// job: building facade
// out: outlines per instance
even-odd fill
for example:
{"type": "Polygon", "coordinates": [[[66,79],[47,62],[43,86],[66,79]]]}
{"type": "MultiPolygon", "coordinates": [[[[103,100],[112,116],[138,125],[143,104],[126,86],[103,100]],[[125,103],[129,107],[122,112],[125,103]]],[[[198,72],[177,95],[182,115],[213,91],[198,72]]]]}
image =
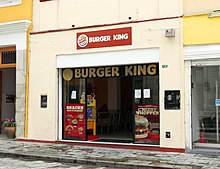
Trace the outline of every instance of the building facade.
{"type": "MultiPolygon", "coordinates": [[[[26,69],[27,67],[28,51],[28,47],[29,33],[32,17],[32,1],[26,0],[16,0],[12,1],[8,0],[0,1],[0,99],[0,117],[1,123],[6,118],[16,118],[17,127],[16,134],[16,138],[25,138],[26,110],[26,95],[27,77],[28,77],[26,69]]],[[[0,126],[0,133],[4,133],[3,126],[0,126]]]]}
{"type": "Polygon", "coordinates": [[[220,52],[219,48],[220,42],[220,34],[219,27],[220,15],[219,11],[220,7],[220,3],[214,0],[210,1],[204,0],[197,3],[187,0],[184,3],[184,16],[183,20],[184,40],[184,51],[185,73],[186,113],[186,148],[190,150],[198,148],[212,148],[217,149],[219,146],[219,115],[218,111],[219,101],[219,66],[220,52]]]}
{"type": "Polygon", "coordinates": [[[64,1],[54,0],[46,1],[33,1],[33,29],[30,36],[30,64],[28,122],[28,139],[50,141],[65,141],[100,144],[107,144],[152,146],[162,148],[169,148],[185,151],[184,78],[184,65],[182,41],[182,18],[183,8],[182,1],[173,0],[168,3],[164,1],[133,1],[115,0],[107,2],[97,0],[90,2],[68,0],[64,1]]]}

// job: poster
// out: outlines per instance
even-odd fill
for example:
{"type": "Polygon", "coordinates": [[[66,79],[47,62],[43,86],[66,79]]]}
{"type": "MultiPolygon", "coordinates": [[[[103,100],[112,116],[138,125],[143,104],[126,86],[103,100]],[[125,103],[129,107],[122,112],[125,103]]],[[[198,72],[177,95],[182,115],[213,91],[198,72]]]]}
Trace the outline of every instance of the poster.
{"type": "Polygon", "coordinates": [[[150,98],[150,89],[144,89],[144,98],[150,98]]]}
{"type": "Polygon", "coordinates": [[[85,125],[85,105],[83,104],[65,104],[65,114],[64,131],[64,135],[66,138],[70,138],[75,139],[73,138],[80,140],[85,140],[86,136],[85,135],[86,130],[85,125]]]}
{"type": "Polygon", "coordinates": [[[159,129],[159,105],[140,104],[136,104],[135,107],[135,143],[144,143],[155,144],[159,144],[159,134],[160,136],[159,129]]]}
{"type": "Polygon", "coordinates": [[[135,89],[135,98],[141,98],[141,89],[135,89]]]}
{"type": "Polygon", "coordinates": [[[71,99],[76,99],[76,91],[74,89],[71,94],[71,99]]]}

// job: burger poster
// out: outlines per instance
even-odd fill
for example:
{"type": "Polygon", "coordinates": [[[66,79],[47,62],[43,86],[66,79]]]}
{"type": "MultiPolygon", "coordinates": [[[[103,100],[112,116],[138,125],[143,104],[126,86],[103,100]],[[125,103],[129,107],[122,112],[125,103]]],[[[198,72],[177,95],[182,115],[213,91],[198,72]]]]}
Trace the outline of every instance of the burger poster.
{"type": "Polygon", "coordinates": [[[135,107],[135,143],[144,143],[155,144],[159,144],[159,105],[140,104],[136,104],[135,107]]]}
{"type": "Polygon", "coordinates": [[[65,118],[64,125],[64,136],[67,138],[77,139],[81,140],[85,140],[86,136],[85,138],[85,105],[83,104],[65,104],[65,115],[64,120],[65,118]]]}

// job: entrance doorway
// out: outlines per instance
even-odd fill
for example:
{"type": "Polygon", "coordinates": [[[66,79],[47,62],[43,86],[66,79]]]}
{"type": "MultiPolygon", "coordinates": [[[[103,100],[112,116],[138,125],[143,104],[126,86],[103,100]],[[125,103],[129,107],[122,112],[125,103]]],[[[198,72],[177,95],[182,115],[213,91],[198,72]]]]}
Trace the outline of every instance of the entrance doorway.
{"type": "MultiPolygon", "coordinates": [[[[133,106],[132,101],[133,103],[132,94],[132,77],[118,77],[116,78],[89,78],[87,81],[87,96],[95,95],[96,101],[96,109],[97,113],[96,115],[97,133],[98,139],[95,141],[104,142],[124,142],[128,143],[133,141],[133,106]]],[[[89,129],[88,132],[89,134],[89,129]]]]}
{"type": "Polygon", "coordinates": [[[194,146],[198,145],[211,146],[211,145],[216,146],[220,143],[219,129],[220,125],[219,114],[219,105],[216,105],[216,101],[218,101],[220,97],[220,66],[197,66],[192,68],[192,114],[193,136],[193,140],[194,146]]]}
{"type": "Polygon", "coordinates": [[[15,119],[15,110],[16,82],[16,47],[14,46],[9,46],[11,47],[6,47],[0,48],[0,123],[1,121],[0,130],[0,134],[4,134],[4,128],[3,123],[6,118],[11,118],[15,119]]]}
{"type": "Polygon", "coordinates": [[[16,73],[15,68],[3,68],[5,69],[0,69],[0,118],[2,123],[1,124],[1,131],[0,129],[1,134],[4,134],[4,130],[3,121],[7,118],[11,118],[15,119],[15,103],[16,83],[16,73]]]}

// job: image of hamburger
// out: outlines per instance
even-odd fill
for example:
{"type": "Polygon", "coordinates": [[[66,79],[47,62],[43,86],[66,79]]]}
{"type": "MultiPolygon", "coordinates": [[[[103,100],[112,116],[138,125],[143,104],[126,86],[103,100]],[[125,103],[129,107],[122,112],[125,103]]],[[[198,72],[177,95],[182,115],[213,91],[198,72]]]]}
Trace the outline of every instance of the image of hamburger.
{"type": "Polygon", "coordinates": [[[135,115],[135,138],[146,138],[148,136],[149,130],[149,123],[147,119],[143,116],[137,115],[135,115]]]}

